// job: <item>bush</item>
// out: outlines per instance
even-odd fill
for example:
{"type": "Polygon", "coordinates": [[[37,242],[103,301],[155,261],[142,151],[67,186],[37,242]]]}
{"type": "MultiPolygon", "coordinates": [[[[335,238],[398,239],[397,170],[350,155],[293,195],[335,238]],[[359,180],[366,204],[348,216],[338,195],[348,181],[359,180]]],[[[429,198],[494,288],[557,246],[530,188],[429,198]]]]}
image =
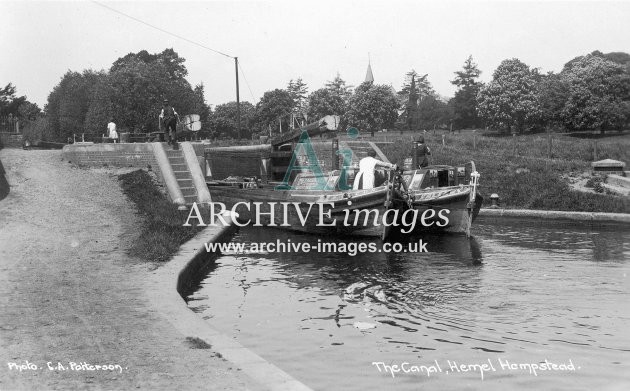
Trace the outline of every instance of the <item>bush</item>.
{"type": "Polygon", "coordinates": [[[48,121],[46,117],[41,116],[36,119],[28,122],[27,123],[22,130],[23,136],[25,141],[27,140],[33,143],[39,141],[52,141],[54,138],[51,128],[48,121]]]}

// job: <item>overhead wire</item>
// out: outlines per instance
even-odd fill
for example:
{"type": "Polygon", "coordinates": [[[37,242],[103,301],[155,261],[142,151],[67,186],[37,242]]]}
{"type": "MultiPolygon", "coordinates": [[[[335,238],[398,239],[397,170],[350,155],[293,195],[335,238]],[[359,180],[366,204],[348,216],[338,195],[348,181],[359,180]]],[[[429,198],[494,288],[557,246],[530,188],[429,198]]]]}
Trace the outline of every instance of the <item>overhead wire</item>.
{"type": "Polygon", "coordinates": [[[227,54],[215,49],[206,46],[200,43],[158,27],[142,20],[133,16],[127,14],[114,8],[108,6],[95,0],[90,0],[94,3],[100,6],[118,14],[122,15],[135,21],[157,30],[185,41],[197,46],[224,56],[230,58],[234,59],[235,57],[227,54]]]}
{"type": "Polygon", "coordinates": [[[245,73],[239,60],[238,65],[239,67],[243,76],[243,78],[247,86],[251,96],[253,103],[255,100],[254,95],[252,91],[245,75],[245,73]]]}
{"type": "MultiPolygon", "coordinates": [[[[236,59],[236,57],[227,54],[215,49],[209,47],[205,45],[159,27],[111,7],[108,6],[100,2],[95,0],[90,0],[94,3],[104,8],[140,23],[147,26],[197,46],[210,51],[232,59],[236,59]]],[[[237,63],[252,98],[252,101],[256,101],[254,95],[248,81],[246,77],[240,61],[237,60],[237,63]]]]}

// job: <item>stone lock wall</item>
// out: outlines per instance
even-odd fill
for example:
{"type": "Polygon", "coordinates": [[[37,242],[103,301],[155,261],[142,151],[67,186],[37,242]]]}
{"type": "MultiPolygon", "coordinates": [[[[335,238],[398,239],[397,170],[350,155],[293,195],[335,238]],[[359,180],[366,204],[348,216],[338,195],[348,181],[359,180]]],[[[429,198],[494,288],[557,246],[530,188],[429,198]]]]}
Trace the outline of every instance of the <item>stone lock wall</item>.
{"type": "Polygon", "coordinates": [[[106,144],[77,144],[67,145],[63,147],[63,160],[80,166],[93,167],[101,167],[106,165],[116,167],[134,167],[146,169],[149,164],[152,170],[161,178],[159,166],[155,158],[152,144],[148,143],[135,143],[119,144],[108,143],[106,144]]]}

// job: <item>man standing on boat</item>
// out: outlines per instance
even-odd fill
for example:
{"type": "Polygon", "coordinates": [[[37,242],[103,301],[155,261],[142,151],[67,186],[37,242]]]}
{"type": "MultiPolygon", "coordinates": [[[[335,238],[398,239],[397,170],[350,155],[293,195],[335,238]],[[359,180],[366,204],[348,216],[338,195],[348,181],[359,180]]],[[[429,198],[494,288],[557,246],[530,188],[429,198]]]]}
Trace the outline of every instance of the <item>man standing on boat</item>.
{"type": "Polygon", "coordinates": [[[431,152],[429,148],[426,144],[423,136],[419,136],[414,143],[413,150],[414,148],[416,167],[414,168],[422,168],[428,166],[429,162],[428,159],[428,155],[431,155],[431,152]]]}
{"type": "Polygon", "coordinates": [[[164,131],[168,134],[168,144],[172,144],[175,150],[177,148],[176,131],[176,126],[179,117],[178,114],[173,107],[169,103],[166,99],[163,102],[163,107],[159,117],[164,127],[164,131]]]}
{"type": "Polygon", "coordinates": [[[375,171],[377,166],[395,169],[397,165],[392,164],[376,159],[376,152],[372,149],[367,152],[368,156],[360,160],[359,165],[360,170],[354,181],[353,188],[354,190],[365,189],[370,189],[374,188],[375,176],[375,171]]]}

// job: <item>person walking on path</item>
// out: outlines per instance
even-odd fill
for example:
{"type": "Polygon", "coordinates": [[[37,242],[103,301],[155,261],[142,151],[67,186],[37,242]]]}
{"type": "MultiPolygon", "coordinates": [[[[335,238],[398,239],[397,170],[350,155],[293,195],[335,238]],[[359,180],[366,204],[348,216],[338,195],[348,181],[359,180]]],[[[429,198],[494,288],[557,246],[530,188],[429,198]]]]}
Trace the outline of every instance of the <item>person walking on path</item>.
{"type": "Polygon", "coordinates": [[[359,172],[354,181],[353,188],[354,190],[365,189],[370,189],[374,188],[375,176],[375,170],[377,166],[395,169],[396,165],[381,161],[375,158],[376,154],[375,150],[368,150],[368,156],[360,160],[359,165],[359,172]]]}
{"type": "Polygon", "coordinates": [[[173,146],[174,149],[177,149],[176,127],[179,117],[178,113],[175,110],[169,103],[166,99],[163,102],[163,107],[159,117],[161,122],[164,127],[164,131],[168,134],[168,144],[173,146]]]}

